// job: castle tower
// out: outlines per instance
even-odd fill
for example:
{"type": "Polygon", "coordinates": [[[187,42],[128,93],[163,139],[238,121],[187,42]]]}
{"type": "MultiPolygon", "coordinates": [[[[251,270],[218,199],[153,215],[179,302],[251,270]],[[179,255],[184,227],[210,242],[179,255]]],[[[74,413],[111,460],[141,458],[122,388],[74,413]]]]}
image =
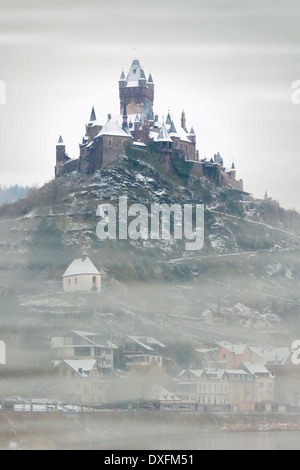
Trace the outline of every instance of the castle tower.
{"type": "Polygon", "coordinates": [[[62,136],[60,136],[58,142],[56,146],[56,162],[55,173],[55,177],[58,177],[60,174],[60,172],[65,163],[66,159],[66,155],[65,150],[66,152],[66,147],[63,141],[62,136]]]}
{"type": "Polygon", "coordinates": [[[148,100],[150,105],[151,110],[153,113],[154,91],[154,85],[151,73],[147,81],[144,71],[137,59],[133,60],[133,61],[126,79],[123,70],[119,82],[120,110],[120,112],[123,116],[124,110],[124,104],[126,107],[128,114],[141,114],[145,104],[145,101],[148,100]]]}

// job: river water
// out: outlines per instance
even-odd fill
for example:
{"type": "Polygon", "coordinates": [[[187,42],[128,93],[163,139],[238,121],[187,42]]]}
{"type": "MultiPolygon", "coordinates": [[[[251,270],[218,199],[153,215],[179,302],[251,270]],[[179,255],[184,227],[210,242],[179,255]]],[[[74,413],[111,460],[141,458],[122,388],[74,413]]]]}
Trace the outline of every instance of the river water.
{"type": "Polygon", "coordinates": [[[300,432],[267,432],[262,432],[210,432],[201,434],[180,439],[173,437],[165,442],[167,449],[178,449],[182,448],[183,442],[186,450],[300,450],[300,432]]]}
{"type": "Polygon", "coordinates": [[[131,439],[130,438],[103,442],[90,442],[82,447],[86,449],[117,450],[148,450],[183,451],[220,450],[300,450],[300,431],[290,431],[284,432],[280,431],[268,432],[264,431],[262,432],[208,432],[192,435],[178,435],[159,437],[143,437],[131,439]]]}

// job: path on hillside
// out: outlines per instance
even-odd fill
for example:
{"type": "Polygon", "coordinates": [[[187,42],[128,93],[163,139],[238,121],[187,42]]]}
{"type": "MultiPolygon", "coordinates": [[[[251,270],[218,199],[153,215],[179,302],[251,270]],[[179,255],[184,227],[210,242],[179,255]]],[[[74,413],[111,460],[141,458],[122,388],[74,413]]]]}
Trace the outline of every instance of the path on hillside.
{"type": "Polygon", "coordinates": [[[241,217],[235,216],[225,213],[214,210],[210,210],[210,212],[215,213],[221,215],[226,218],[231,218],[250,223],[262,226],[268,229],[275,230],[283,233],[288,235],[292,237],[300,240],[300,236],[282,229],[268,225],[262,222],[254,221],[246,219],[241,217]]]}

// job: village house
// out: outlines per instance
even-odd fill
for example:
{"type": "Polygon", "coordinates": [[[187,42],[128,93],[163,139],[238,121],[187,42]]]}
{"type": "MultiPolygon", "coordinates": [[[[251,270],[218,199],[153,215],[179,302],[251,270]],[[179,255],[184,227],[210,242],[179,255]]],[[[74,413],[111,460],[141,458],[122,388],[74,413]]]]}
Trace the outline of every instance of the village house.
{"type": "Polygon", "coordinates": [[[217,357],[217,367],[224,369],[230,369],[230,370],[239,368],[242,362],[252,361],[253,357],[252,352],[248,345],[244,344],[239,344],[219,343],[220,348],[217,357]]]}
{"type": "Polygon", "coordinates": [[[102,341],[98,334],[90,332],[72,330],[69,332],[64,334],[64,335],[52,337],[52,346],[55,351],[56,359],[64,360],[68,360],[72,359],[77,360],[82,360],[87,359],[96,361],[98,366],[100,375],[110,377],[113,371],[113,351],[118,348],[109,341],[102,341]]]}
{"type": "Polygon", "coordinates": [[[101,275],[88,256],[85,253],[82,258],[74,260],[68,268],[63,275],[63,288],[66,293],[75,292],[94,292],[101,293],[101,275]]]}
{"type": "Polygon", "coordinates": [[[176,410],[180,407],[181,403],[181,401],[179,397],[175,394],[169,391],[162,386],[157,384],[156,384],[154,385],[153,385],[147,397],[150,401],[158,402],[161,410],[176,410]]]}
{"type": "Polygon", "coordinates": [[[251,374],[255,377],[255,403],[257,409],[262,409],[266,411],[271,411],[274,400],[275,377],[268,371],[264,365],[260,363],[245,362],[241,364],[241,369],[251,374]]]}
{"type": "Polygon", "coordinates": [[[195,404],[198,410],[215,410],[222,409],[230,411],[255,411],[255,379],[254,375],[243,370],[203,369],[205,370],[185,370],[180,373],[179,380],[177,384],[176,393],[183,402],[191,405],[195,404]]]}
{"type": "Polygon", "coordinates": [[[232,411],[244,412],[255,411],[255,376],[243,370],[234,369],[236,370],[226,370],[225,374],[228,380],[228,408],[232,411]]]}
{"type": "Polygon", "coordinates": [[[228,381],[224,370],[210,369],[206,369],[204,370],[185,370],[180,373],[179,377],[180,381],[177,385],[177,394],[183,401],[197,404],[198,409],[219,408],[223,408],[227,407],[228,401],[228,381]]]}
{"type": "Polygon", "coordinates": [[[101,379],[102,371],[96,359],[86,359],[82,360],[76,359],[74,360],[63,360],[56,363],[53,370],[55,378],[61,378],[61,381],[56,382],[57,386],[56,391],[62,399],[66,400],[70,403],[78,405],[87,404],[102,404],[108,383],[101,379]]]}
{"type": "Polygon", "coordinates": [[[155,367],[162,368],[163,364],[163,353],[166,347],[165,345],[155,339],[151,337],[139,336],[126,336],[121,339],[120,345],[124,346],[126,365],[128,367],[148,367],[150,368],[155,367]]]}
{"type": "Polygon", "coordinates": [[[272,358],[270,354],[265,358],[265,367],[275,379],[275,398],[278,403],[293,407],[300,407],[300,366],[293,363],[292,359],[293,351],[291,351],[287,348],[278,348],[273,351],[272,358]]]}

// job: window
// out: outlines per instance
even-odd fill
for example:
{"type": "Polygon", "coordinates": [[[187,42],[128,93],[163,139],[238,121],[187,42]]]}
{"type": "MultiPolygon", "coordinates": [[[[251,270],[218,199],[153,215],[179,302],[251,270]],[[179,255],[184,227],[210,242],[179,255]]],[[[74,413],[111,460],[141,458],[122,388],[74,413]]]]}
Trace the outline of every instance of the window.
{"type": "Polygon", "coordinates": [[[71,281],[71,279],[68,279],[68,284],[70,287],[71,281]]]}
{"type": "Polygon", "coordinates": [[[75,347],[74,350],[74,356],[89,356],[91,355],[91,351],[89,347],[85,348],[79,348],[75,347]]]}
{"type": "Polygon", "coordinates": [[[93,285],[96,285],[97,283],[97,277],[95,276],[94,275],[92,281],[93,285]]]}
{"type": "Polygon", "coordinates": [[[77,285],[77,278],[75,278],[75,285],[77,285]]]}
{"type": "Polygon", "coordinates": [[[113,140],[110,138],[108,140],[108,147],[112,147],[113,140]]]}

